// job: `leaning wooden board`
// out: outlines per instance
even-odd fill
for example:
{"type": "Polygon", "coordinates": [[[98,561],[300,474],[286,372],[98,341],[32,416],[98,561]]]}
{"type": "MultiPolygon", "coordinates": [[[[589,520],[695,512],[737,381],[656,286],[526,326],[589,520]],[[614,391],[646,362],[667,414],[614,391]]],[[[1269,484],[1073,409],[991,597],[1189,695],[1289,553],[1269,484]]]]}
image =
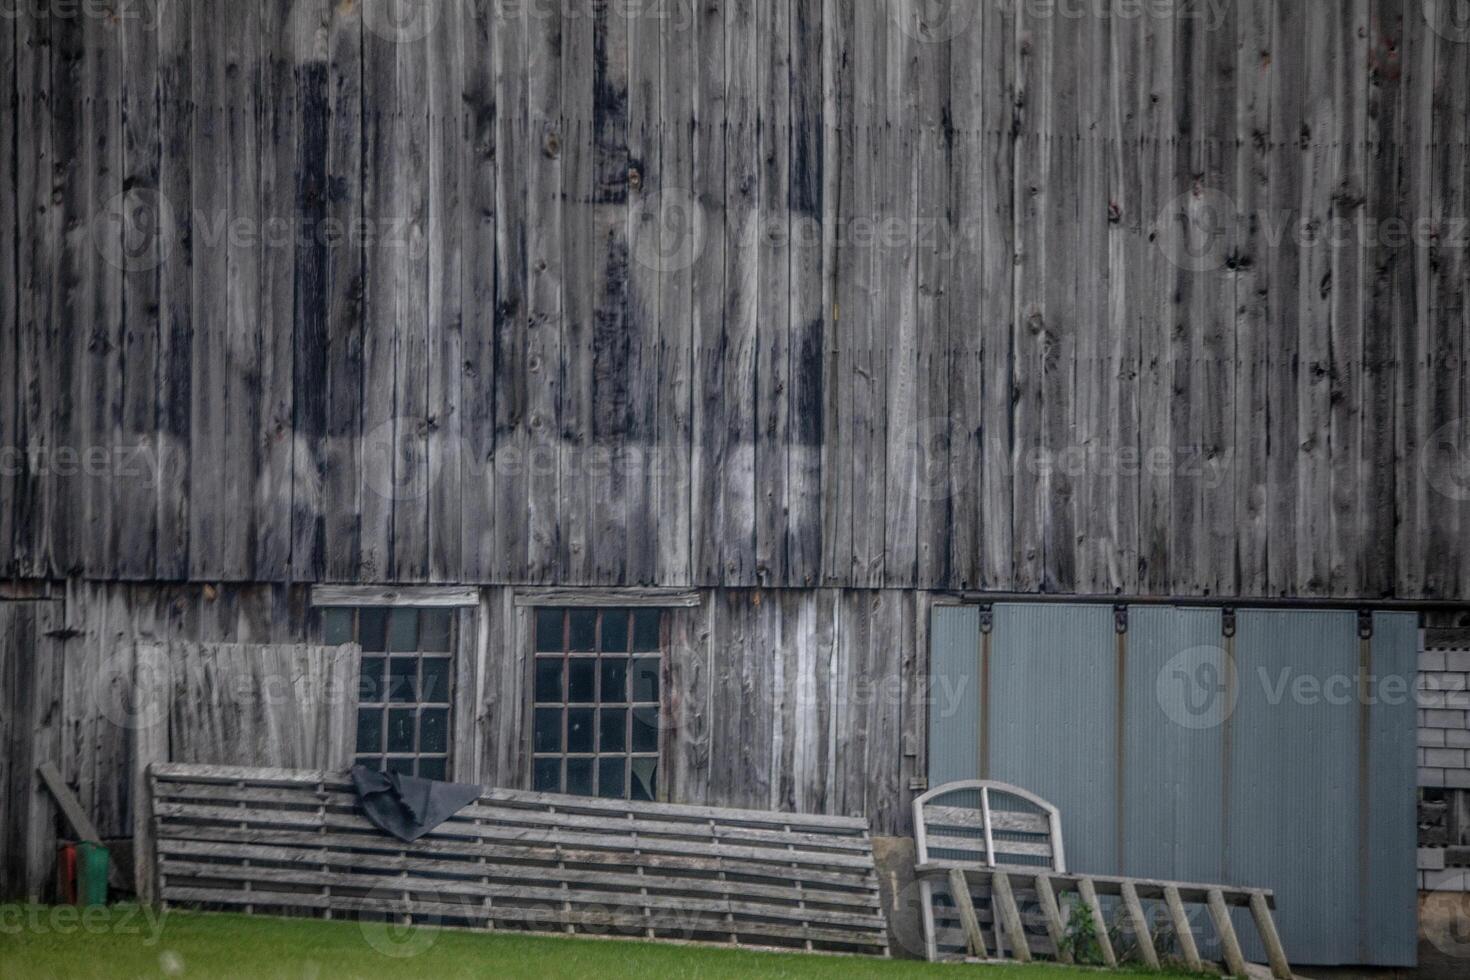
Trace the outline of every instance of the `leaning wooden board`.
{"type": "Polygon", "coordinates": [[[148,769],[159,901],[275,913],[389,915],[431,925],[670,939],[763,947],[888,955],[888,940],[867,824],[864,819],[593,799],[494,789],[421,840],[408,845],[377,831],[360,812],[345,773],[158,763],[148,769]]]}

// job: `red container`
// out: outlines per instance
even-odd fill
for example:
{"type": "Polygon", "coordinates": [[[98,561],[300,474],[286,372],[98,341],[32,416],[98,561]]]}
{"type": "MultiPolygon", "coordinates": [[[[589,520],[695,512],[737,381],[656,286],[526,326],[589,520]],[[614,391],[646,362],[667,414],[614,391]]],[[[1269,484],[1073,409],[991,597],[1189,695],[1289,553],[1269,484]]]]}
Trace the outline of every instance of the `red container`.
{"type": "Polygon", "coordinates": [[[57,850],[58,893],[62,904],[75,905],[77,898],[77,849],[74,843],[60,843],[57,850]]]}

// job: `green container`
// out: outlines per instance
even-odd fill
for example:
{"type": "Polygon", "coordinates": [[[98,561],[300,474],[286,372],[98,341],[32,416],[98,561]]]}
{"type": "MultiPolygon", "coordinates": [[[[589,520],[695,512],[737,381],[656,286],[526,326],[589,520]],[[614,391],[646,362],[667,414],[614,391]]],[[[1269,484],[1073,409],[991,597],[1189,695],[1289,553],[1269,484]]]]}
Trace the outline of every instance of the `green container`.
{"type": "Polygon", "coordinates": [[[83,842],[77,846],[77,904],[83,907],[104,906],[107,902],[110,855],[106,847],[99,844],[83,842]]]}

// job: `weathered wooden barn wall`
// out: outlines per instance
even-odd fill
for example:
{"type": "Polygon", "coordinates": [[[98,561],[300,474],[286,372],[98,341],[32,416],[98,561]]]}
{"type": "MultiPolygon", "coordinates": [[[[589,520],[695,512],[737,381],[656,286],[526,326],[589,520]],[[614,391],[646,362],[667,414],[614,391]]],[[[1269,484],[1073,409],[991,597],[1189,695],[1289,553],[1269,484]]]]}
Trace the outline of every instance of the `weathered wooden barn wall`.
{"type": "MultiPolygon", "coordinates": [[[[912,778],[925,774],[928,596],[892,590],[741,590],[705,591],[698,607],[669,609],[664,779],[671,801],[868,816],[879,834],[908,833],[912,778]]],[[[257,693],[308,682],[314,671],[342,675],[323,653],[310,670],[294,649],[259,646],[321,642],[304,587],[75,583],[54,607],[55,629],[46,698],[6,681],[6,688],[49,706],[54,744],[46,750],[105,837],[132,834],[135,727],[165,703],[173,761],[250,761],[254,764],[283,764],[310,747],[269,736],[323,723],[318,701],[257,703],[257,693]],[[169,650],[170,673],[164,702],[134,686],[136,650],[157,644],[169,650]]],[[[455,776],[493,786],[531,788],[527,718],[534,607],[517,603],[513,587],[483,588],[475,624],[457,654],[454,742],[455,776]]],[[[27,756],[17,753],[12,770],[23,772],[27,756]]],[[[15,632],[17,649],[35,638],[15,632]]]]}
{"type": "Polygon", "coordinates": [[[940,587],[1123,593],[1470,596],[1465,482],[1436,447],[1465,446],[1466,229],[1470,46],[1449,5],[1387,0],[1054,4],[1029,0],[660,0],[643,3],[348,0],[128,3],[108,17],[23,13],[0,22],[1,265],[16,272],[4,297],[0,570],[9,575],[181,580],[940,587]]]}
{"type": "Polygon", "coordinates": [[[37,764],[60,755],[63,743],[60,640],[52,634],[62,628],[62,603],[54,601],[0,601],[0,901],[48,899],[52,893],[55,835],[50,826],[54,818],[35,770],[37,764]]]}

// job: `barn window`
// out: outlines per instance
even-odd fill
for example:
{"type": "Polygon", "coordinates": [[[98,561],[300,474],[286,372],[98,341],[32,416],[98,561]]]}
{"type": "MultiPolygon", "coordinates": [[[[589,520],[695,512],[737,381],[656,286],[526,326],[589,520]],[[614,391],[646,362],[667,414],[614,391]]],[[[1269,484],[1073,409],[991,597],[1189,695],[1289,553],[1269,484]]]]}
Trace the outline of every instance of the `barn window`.
{"type": "Polygon", "coordinates": [[[658,608],[536,608],[535,647],[531,710],[532,780],[534,790],[637,800],[658,799],[659,761],[662,747],[661,698],[663,683],[663,617],[658,608]]]}
{"type": "Polygon", "coordinates": [[[456,616],[451,608],[388,607],[330,608],[323,610],[324,641],[330,644],[357,642],[362,650],[355,762],[380,770],[445,780],[449,770],[454,675],[452,658],[456,642],[456,616]]]}

